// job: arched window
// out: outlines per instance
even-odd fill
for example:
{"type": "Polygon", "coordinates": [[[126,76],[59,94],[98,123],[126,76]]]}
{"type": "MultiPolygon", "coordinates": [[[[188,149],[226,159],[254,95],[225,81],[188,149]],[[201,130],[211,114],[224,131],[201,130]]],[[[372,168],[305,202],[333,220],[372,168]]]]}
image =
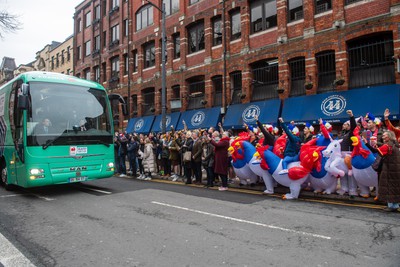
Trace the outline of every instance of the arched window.
{"type": "Polygon", "coordinates": [[[143,6],[141,9],[140,8],[136,14],[136,30],[138,31],[147,27],[153,24],[153,7],[150,5],[145,5],[147,6],[143,6]]]}

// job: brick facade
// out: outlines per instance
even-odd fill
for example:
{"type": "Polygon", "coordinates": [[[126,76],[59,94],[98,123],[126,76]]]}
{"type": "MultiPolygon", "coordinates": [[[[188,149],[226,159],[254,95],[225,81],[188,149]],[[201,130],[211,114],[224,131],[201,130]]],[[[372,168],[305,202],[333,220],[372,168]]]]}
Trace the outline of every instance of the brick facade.
{"type": "MultiPolygon", "coordinates": [[[[279,62],[279,86],[284,88],[285,92],[279,95],[280,99],[288,97],[291,89],[289,80],[290,72],[288,61],[298,57],[305,57],[306,75],[317,85],[303,94],[315,94],[318,88],[317,69],[315,55],[320,51],[334,50],[337,76],[342,75],[346,81],[342,86],[337,86],[335,90],[347,90],[349,77],[347,42],[360,37],[387,31],[393,36],[394,58],[400,57],[400,23],[400,0],[367,0],[355,2],[347,5],[345,0],[332,1],[332,8],[322,13],[315,14],[315,0],[303,0],[303,18],[288,23],[288,9],[286,0],[277,0],[277,27],[251,34],[250,30],[251,16],[250,1],[235,0],[237,1],[202,0],[192,5],[186,0],[179,0],[179,11],[166,17],[167,55],[167,108],[169,108],[169,100],[175,97],[170,87],[180,85],[180,96],[183,102],[181,112],[187,108],[188,80],[194,77],[203,77],[205,84],[205,93],[206,107],[213,107],[213,92],[212,77],[224,74],[223,45],[212,46],[212,18],[222,13],[225,2],[226,54],[227,91],[224,101],[227,105],[231,100],[230,88],[231,84],[229,74],[239,70],[242,75],[242,90],[245,95],[241,102],[250,102],[252,91],[252,80],[251,63],[277,58],[279,62]],[[199,21],[204,23],[205,49],[191,54],[188,53],[188,27],[199,21]],[[240,10],[241,26],[241,39],[231,41],[230,13],[236,10],[240,10]],[[174,60],[173,35],[180,33],[180,58],[174,60]]],[[[111,12],[111,1],[86,0],[76,7],[74,32],[75,73],[83,77],[84,70],[91,70],[92,79],[94,79],[93,67],[98,65],[101,70],[100,81],[106,88],[110,88],[111,68],[110,58],[119,57],[120,67],[118,85],[112,91],[128,97],[128,75],[124,73],[125,64],[124,57],[129,51],[138,51],[138,64],[136,72],[132,72],[134,61],[130,52],[131,75],[130,94],[137,96],[137,117],[143,114],[142,102],[143,98],[142,89],[154,88],[155,114],[161,114],[161,14],[155,7],[153,13],[154,23],[146,28],[136,31],[136,14],[147,2],[140,0],[130,0],[129,27],[132,42],[128,46],[128,38],[124,33],[124,23],[128,16],[128,1],[120,0],[118,11],[111,12]],[[94,38],[99,34],[101,41],[101,50],[95,55],[84,56],[83,49],[81,59],[77,54],[77,46],[82,48],[89,39],[94,46],[94,38]],[[143,45],[151,41],[155,42],[155,67],[144,69],[143,45]],[[94,17],[94,10],[97,5],[101,6],[101,19],[85,28],[85,16],[89,11],[94,17]],[[119,43],[110,49],[111,32],[110,28],[119,24],[119,43]],[[83,22],[81,31],[79,31],[79,19],[83,22]]],[[[400,83],[399,70],[395,70],[395,83],[400,83]]],[[[152,0],[159,7],[162,0],[152,0]]],[[[131,103],[131,114],[135,108],[131,103]]]]}

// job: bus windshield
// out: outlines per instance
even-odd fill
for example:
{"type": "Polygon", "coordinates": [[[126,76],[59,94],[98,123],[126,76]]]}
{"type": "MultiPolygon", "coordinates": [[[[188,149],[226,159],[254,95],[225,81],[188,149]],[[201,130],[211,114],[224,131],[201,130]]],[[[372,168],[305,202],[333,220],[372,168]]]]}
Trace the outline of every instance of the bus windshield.
{"type": "Polygon", "coordinates": [[[27,146],[43,146],[44,148],[50,145],[68,145],[91,144],[112,144],[112,138],[110,116],[110,112],[107,105],[107,96],[106,92],[101,90],[80,86],[64,84],[39,82],[30,82],[30,106],[27,116],[27,146]]]}

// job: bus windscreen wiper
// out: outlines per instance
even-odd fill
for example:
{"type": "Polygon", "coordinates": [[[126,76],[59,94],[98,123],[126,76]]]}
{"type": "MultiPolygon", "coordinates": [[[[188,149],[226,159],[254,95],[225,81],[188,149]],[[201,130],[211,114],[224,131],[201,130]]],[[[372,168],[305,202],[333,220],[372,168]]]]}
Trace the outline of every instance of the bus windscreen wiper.
{"type": "Polygon", "coordinates": [[[47,140],[45,144],[42,145],[43,150],[47,149],[47,148],[53,144],[56,140],[61,139],[59,138],[63,135],[60,135],[55,138],[51,140],[47,140]]]}

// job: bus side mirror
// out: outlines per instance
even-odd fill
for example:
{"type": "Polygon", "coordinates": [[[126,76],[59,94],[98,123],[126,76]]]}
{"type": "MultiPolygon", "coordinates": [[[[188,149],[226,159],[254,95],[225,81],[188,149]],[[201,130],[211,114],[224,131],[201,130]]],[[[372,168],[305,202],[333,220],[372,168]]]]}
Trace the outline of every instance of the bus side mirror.
{"type": "Polygon", "coordinates": [[[29,99],[28,95],[19,95],[18,98],[18,106],[17,104],[18,109],[27,110],[29,107],[29,99]]]}
{"type": "Polygon", "coordinates": [[[29,85],[27,84],[22,84],[21,87],[21,91],[22,95],[27,96],[29,93],[29,85]]]}

